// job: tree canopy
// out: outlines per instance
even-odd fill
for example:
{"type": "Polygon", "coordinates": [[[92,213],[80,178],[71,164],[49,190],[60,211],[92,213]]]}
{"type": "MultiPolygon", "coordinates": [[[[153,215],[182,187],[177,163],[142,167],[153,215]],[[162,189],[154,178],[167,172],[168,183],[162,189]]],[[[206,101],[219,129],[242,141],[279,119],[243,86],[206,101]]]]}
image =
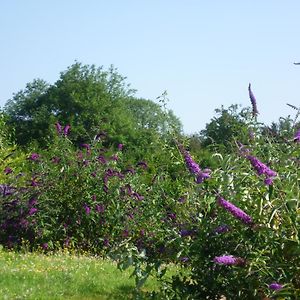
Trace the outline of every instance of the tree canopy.
{"type": "Polygon", "coordinates": [[[26,85],[25,89],[18,92],[6,104],[4,110],[8,118],[8,122],[15,130],[15,137],[18,144],[27,145],[34,140],[44,146],[54,133],[54,125],[57,121],[64,125],[69,124],[71,128],[71,139],[79,144],[90,140],[100,132],[106,132],[112,139],[130,143],[136,141],[142,130],[159,134],[164,134],[167,130],[170,123],[172,127],[180,131],[182,126],[178,118],[170,111],[164,112],[158,104],[148,100],[135,98],[135,92],[126,82],[126,78],[120,75],[112,65],[107,71],[102,67],[98,68],[93,65],[86,65],[76,62],[60,74],[60,78],[55,83],[51,85],[41,79],[36,79],[26,85]]]}

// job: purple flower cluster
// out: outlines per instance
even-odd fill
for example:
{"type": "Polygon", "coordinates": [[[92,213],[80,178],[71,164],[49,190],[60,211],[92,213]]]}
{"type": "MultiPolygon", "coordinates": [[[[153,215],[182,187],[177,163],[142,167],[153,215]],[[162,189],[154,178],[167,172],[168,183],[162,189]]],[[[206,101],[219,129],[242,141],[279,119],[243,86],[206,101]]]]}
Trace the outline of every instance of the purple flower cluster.
{"type": "Polygon", "coordinates": [[[277,173],[269,168],[268,166],[263,163],[257,158],[253,156],[249,155],[248,154],[247,158],[250,162],[253,167],[259,176],[260,175],[265,175],[265,181],[264,181],[266,185],[271,185],[273,182],[274,177],[278,176],[277,175],[277,173]]]}
{"type": "Polygon", "coordinates": [[[56,129],[58,134],[61,135],[62,133],[66,136],[68,135],[71,128],[71,126],[69,125],[64,126],[64,127],[63,129],[61,125],[58,121],[55,125],[56,129]]]}
{"type": "Polygon", "coordinates": [[[252,106],[252,112],[253,116],[257,116],[255,115],[259,114],[257,107],[256,99],[251,89],[251,85],[250,82],[248,88],[249,96],[252,106]]]}
{"type": "Polygon", "coordinates": [[[231,255],[224,255],[220,256],[217,256],[213,259],[214,263],[222,265],[240,265],[240,266],[245,264],[245,260],[239,257],[235,257],[231,255]]]}
{"type": "Polygon", "coordinates": [[[230,231],[230,227],[226,224],[222,224],[224,225],[221,225],[214,229],[213,232],[215,234],[220,234],[225,233],[229,231],[230,231]]]}
{"type": "Polygon", "coordinates": [[[300,143],[300,129],[298,129],[298,130],[295,134],[294,138],[294,142],[300,143]]]}
{"type": "Polygon", "coordinates": [[[269,286],[269,289],[276,291],[280,290],[284,287],[282,285],[276,282],[273,282],[275,283],[271,283],[269,286]]]}
{"type": "Polygon", "coordinates": [[[185,163],[188,169],[192,175],[196,175],[196,183],[201,183],[205,180],[210,178],[211,169],[207,169],[201,170],[200,166],[194,161],[192,157],[188,151],[184,149],[182,145],[179,145],[180,152],[181,152],[184,158],[185,163]]]}
{"type": "Polygon", "coordinates": [[[223,208],[229,212],[236,218],[240,220],[244,223],[248,225],[251,225],[253,222],[252,218],[239,208],[234,205],[228,201],[219,196],[217,202],[218,200],[218,204],[223,207],[223,208]]]}

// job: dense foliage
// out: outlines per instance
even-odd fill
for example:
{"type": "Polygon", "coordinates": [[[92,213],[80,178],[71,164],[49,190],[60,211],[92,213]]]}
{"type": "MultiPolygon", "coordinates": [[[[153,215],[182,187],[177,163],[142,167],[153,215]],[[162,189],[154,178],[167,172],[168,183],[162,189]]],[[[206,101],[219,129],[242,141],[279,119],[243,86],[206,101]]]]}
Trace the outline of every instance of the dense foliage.
{"type": "Polygon", "coordinates": [[[158,104],[148,100],[134,98],[134,92],[125,81],[126,77],[121,76],[113,66],[107,72],[101,68],[97,68],[93,65],[84,65],[77,62],[61,73],[60,78],[52,85],[48,84],[43,80],[37,79],[27,85],[25,89],[18,92],[7,103],[4,110],[7,116],[7,124],[14,128],[16,141],[19,145],[28,145],[33,141],[44,147],[54,135],[52,128],[55,123],[69,124],[72,128],[70,139],[78,144],[88,142],[95,136],[103,132],[108,133],[111,143],[120,140],[129,145],[145,146],[143,142],[149,143],[149,138],[145,136],[144,129],[148,129],[146,135],[165,134],[167,130],[167,125],[171,125],[177,132],[181,132],[181,124],[178,118],[170,111],[164,112],[158,104]]]}
{"type": "MultiPolygon", "coordinates": [[[[199,137],[185,138],[176,133],[176,122],[151,102],[130,98],[123,100],[137,121],[132,128],[140,133],[146,149],[137,151],[131,137],[124,143],[126,130],[117,134],[111,122],[106,123],[105,130],[87,142],[84,134],[84,142],[78,143],[81,135],[80,129],[72,136],[74,123],[65,122],[60,112],[55,123],[48,124],[52,137],[46,148],[27,148],[26,157],[17,162],[2,160],[0,220],[0,243],[8,248],[53,251],[62,248],[70,248],[109,256],[117,260],[120,268],[134,267],[137,289],[141,287],[151,273],[160,278],[162,287],[159,296],[153,293],[153,298],[162,296],[166,299],[220,299],[223,295],[228,299],[299,299],[300,295],[300,187],[299,182],[300,144],[300,129],[296,119],[282,119],[277,127],[269,128],[257,122],[257,110],[244,109],[238,112],[236,106],[218,111],[219,117],[213,119],[199,137]],[[170,279],[163,276],[169,263],[181,266],[181,271],[170,279]]],[[[249,95],[253,105],[255,99],[249,85],[249,95]]],[[[2,133],[2,141],[5,145],[6,134],[2,133]]],[[[76,119],[65,119],[72,122],[76,119]]]]}

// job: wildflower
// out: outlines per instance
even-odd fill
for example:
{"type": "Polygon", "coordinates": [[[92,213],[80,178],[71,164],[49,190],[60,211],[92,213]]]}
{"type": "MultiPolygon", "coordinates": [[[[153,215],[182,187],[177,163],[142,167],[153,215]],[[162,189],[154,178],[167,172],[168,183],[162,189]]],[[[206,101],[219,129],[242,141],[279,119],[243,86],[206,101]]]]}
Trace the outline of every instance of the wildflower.
{"type": "Polygon", "coordinates": [[[257,109],[257,106],[256,99],[251,89],[251,84],[249,83],[248,89],[249,93],[249,97],[252,105],[252,112],[253,116],[255,116],[260,113],[258,111],[257,109]]]}
{"type": "Polygon", "coordinates": [[[102,164],[105,164],[107,162],[104,156],[103,155],[99,155],[101,156],[98,156],[97,160],[102,164]]]}
{"type": "Polygon", "coordinates": [[[97,196],[94,194],[95,195],[91,195],[93,196],[91,197],[93,201],[96,201],[97,196]]]}
{"type": "Polygon", "coordinates": [[[31,184],[30,185],[34,187],[37,187],[38,186],[38,182],[33,178],[31,181],[31,184]]]}
{"type": "Polygon", "coordinates": [[[136,192],[133,192],[132,195],[134,197],[138,200],[140,201],[144,199],[144,196],[143,196],[136,192]]]}
{"type": "Polygon", "coordinates": [[[91,211],[91,208],[86,204],[84,204],[84,208],[87,215],[89,215],[91,211]]]}
{"type": "Polygon", "coordinates": [[[198,183],[198,184],[203,182],[205,179],[209,179],[210,178],[210,174],[211,170],[209,169],[205,169],[203,170],[202,170],[197,174],[196,183],[198,183]]]}
{"type": "Polygon", "coordinates": [[[27,158],[32,161],[37,161],[39,159],[40,155],[36,153],[33,153],[27,158]]]}
{"type": "Polygon", "coordinates": [[[13,171],[10,167],[7,167],[4,169],[4,173],[7,175],[13,172],[13,171]]]}
{"type": "Polygon", "coordinates": [[[56,129],[58,134],[60,135],[62,131],[62,127],[60,123],[58,122],[55,123],[56,129]]]}
{"type": "Polygon", "coordinates": [[[118,161],[119,159],[118,155],[115,154],[111,156],[110,159],[114,161],[118,161]]]}
{"type": "Polygon", "coordinates": [[[105,206],[102,204],[96,204],[95,209],[98,213],[103,213],[105,210],[105,206]]]}
{"type": "Polygon", "coordinates": [[[39,209],[33,207],[31,208],[30,209],[28,213],[29,217],[30,216],[36,213],[38,210],[39,209]]]}
{"type": "Polygon", "coordinates": [[[123,147],[123,144],[119,143],[121,144],[118,144],[118,150],[121,151],[122,151],[123,147]]]}
{"type": "Polygon", "coordinates": [[[86,149],[87,150],[87,154],[90,154],[91,150],[91,146],[89,144],[83,143],[85,144],[81,144],[81,147],[86,149]]]}
{"type": "Polygon", "coordinates": [[[216,234],[226,233],[226,232],[230,231],[230,227],[226,224],[222,224],[224,225],[221,225],[216,228],[215,228],[213,232],[216,234]]]}
{"type": "Polygon", "coordinates": [[[71,128],[71,126],[70,125],[66,125],[63,130],[64,135],[67,136],[68,135],[71,128]]]}
{"type": "Polygon", "coordinates": [[[239,208],[234,205],[228,201],[219,196],[218,199],[218,204],[223,207],[223,208],[229,212],[235,217],[240,220],[244,223],[248,225],[252,224],[253,223],[252,218],[239,208]]]}
{"type": "Polygon", "coordinates": [[[137,163],[137,164],[138,167],[142,167],[143,169],[147,169],[148,167],[147,163],[145,161],[141,161],[137,163]]]}
{"type": "Polygon", "coordinates": [[[28,206],[31,207],[37,204],[37,200],[35,198],[31,198],[28,202],[28,206]]]}
{"type": "Polygon", "coordinates": [[[276,291],[277,291],[283,288],[284,287],[280,284],[275,282],[273,284],[272,282],[269,286],[269,289],[276,291]]]}
{"type": "Polygon", "coordinates": [[[192,175],[196,175],[196,183],[201,183],[206,179],[210,178],[211,169],[207,169],[201,170],[200,166],[194,161],[192,157],[188,151],[184,149],[182,145],[179,145],[179,149],[182,154],[184,158],[185,163],[188,169],[192,175]]]}
{"type": "Polygon", "coordinates": [[[125,173],[129,173],[133,175],[135,174],[135,170],[131,167],[129,168],[124,171],[125,173]]]}
{"type": "Polygon", "coordinates": [[[224,255],[222,256],[217,256],[213,259],[213,263],[214,262],[218,264],[225,265],[243,265],[245,264],[245,260],[241,258],[232,256],[233,255],[224,255]]]}
{"type": "Polygon", "coordinates": [[[253,156],[249,155],[247,156],[246,156],[257,173],[259,175],[265,175],[266,179],[265,180],[265,184],[267,185],[271,185],[273,182],[273,178],[277,176],[277,173],[269,168],[268,166],[263,163],[257,158],[253,156]]]}
{"type": "Polygon", "coordinates": [[[49,246],[48,243],[43,243],[41,246],[43,250],[47,250],[49,246]]]}
{"type": "Polygon", "coordinates": [[[300,130],[299,128],[294,137],[294,142],[300,142],[300,130]]]}

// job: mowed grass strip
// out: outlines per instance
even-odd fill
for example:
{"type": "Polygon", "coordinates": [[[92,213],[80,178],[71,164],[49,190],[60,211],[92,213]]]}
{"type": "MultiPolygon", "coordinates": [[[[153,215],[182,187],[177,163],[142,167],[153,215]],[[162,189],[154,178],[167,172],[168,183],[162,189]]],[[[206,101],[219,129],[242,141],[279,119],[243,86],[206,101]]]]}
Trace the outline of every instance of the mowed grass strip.
{"type": "MultiPolygon", "coordinates": [[[[130,278],[130,270],[121,271],[117,269],[116,263],[109,260],[81,255],[81,256],[72,255],[67,253],[60,253],[48,255],[37,253],[17,253],[0,250],[0,299],[79,299],[85,300],[92,299],[132,299],[134,291],[134,279],[130,278]]],[[[157,289],[157,282],[150,277],[143,289],[144,292],[157,289]]]]}

